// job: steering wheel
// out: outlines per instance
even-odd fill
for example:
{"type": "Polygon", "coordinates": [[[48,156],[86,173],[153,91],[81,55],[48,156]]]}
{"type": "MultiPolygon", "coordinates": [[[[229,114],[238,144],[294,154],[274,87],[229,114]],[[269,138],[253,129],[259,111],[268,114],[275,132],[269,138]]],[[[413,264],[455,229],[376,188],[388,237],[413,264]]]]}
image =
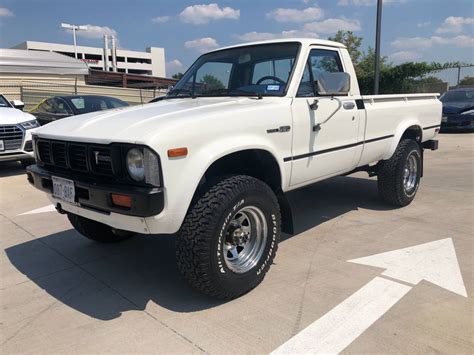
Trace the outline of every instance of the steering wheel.
{"type": "Polygon", "coordinates": [[[279,78],[275,76],[265,76],[261,78],[256,82],[256,85],[258,85],[262,83],[263,81],[268,80],[273,80],[278,82],[282,85],[286,85],[286,82],[279,78]]]}

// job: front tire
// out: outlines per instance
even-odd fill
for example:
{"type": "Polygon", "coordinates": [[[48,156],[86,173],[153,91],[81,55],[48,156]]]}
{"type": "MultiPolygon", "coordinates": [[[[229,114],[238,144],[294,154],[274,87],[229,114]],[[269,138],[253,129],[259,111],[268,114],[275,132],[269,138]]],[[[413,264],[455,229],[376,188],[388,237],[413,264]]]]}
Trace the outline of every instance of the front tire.
{"type": "Polygon", "coordinates": [[[383,200],[389,204],[401,207],[408,205],[412,202],[418,189],[421,177],[422,165],[421,149],[419,145],[416,141],[409,139],[404,139],[400,141],[395,152],[391,158],[380,163],[378,174],[378,187],[379,193],[383,200]]]}
{"type": "Polygon", "coordinates": [[[178,268],[190,285],[202,292],[211,296],[223,299],[235,298],[251,290],[261,282],[273,261],[277,250],[281,227],[280,211],[277,199],[270,187],[258,179],[248,176],[239,175],[223,179],[208,189],[206,193],[193,205],[185,219],[176,241],[176,252],[178,268]]]}
{"type": "Polygon", "coordinates": [[[122,241],[131,237],[133,233],[128,231],[118,230],[99,222],[94,221],[71,213],[68,213],[67,215],[70,222],[75,229],[82,235],[89,239],[102,243],[113,243],[122,241]]]}

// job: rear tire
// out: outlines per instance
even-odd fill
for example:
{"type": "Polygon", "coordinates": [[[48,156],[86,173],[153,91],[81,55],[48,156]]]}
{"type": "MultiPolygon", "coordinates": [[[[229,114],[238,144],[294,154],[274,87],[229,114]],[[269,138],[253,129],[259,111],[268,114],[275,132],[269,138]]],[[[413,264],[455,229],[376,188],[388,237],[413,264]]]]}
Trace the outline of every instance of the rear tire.
{"type": "Polygon", "coordinates": [[[249,176],[239,175],[223,179],[212,186],[197,201],[191,208],[187,215],[176,240],[176,252],[178,269],[191,286],[208,295],[223,299],[235,298],[251,290],[261,282],[273,261],[277,250],[281,226],[279,205],[275,195],[268,185],[257,179],[249,176]]]}
{"type": "Polygon", "coordinates": [[[402,207],[410,204],[413,200],[418,189],[421,177],[422,165],[421,149],[419,145],[416,141],[409,139],[402,139],[397,147],[396,151],[390,159],[379,162],[378,179],[378,190],[380,195],[385,202],[393,205],[402,207]]]}
{"type": "Polygon", "coordinates": [[[89,239],[102,243],[112,243],[119,242],[129,238],[134,234],[131,232],[115,229],[102,223],[98,222],[70,213],[67,214],[67,215],[70,222],[75,229],[82,235],[89,239]]]}

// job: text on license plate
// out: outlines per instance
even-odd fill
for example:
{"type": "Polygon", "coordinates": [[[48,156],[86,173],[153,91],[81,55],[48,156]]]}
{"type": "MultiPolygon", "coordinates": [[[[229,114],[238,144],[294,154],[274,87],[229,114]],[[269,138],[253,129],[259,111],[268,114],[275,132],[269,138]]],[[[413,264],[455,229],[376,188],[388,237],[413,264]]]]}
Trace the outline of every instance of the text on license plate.
{"type": "Polygon", "coordinates": [[[53,190],[53,197],[63,200],[70,203],[75,203],[75,189],[73,180],[66,179],[52,176],[53,190]]]}

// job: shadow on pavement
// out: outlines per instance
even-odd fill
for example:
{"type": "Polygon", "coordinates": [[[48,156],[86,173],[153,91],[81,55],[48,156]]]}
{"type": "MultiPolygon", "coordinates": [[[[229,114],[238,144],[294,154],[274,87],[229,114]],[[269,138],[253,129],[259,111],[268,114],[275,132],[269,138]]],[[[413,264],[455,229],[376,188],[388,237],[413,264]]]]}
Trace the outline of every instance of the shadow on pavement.
{"type": "MultiPolygon", "coordinates": [[[[17,269],[40,287],[61,302],[81,312],[97,319],[110,320],[120,316],[122,312],[132,310],[144,310],[149,300],[173,312],[193,312],[218,306],[224,302],[214,300],[191,289],[180,276],[175,265],[174,236],[159,236],[153,237],[140,235],[118,244],[110,245],[102,245],[83,238],[73,230],[68,230],[8,248],[6,253],[10,261],[17,269]],[[51,271],[52,258],[63,259],[54,264],[56,269],[51,271]]],[[[388,208],[377,197],[376,181],[351,177],[339,177],[289,193],[290,202],[294,210],[296,231],[295,235],[348,212],[360,208],[383,210],[388,208]]],[[[286,240],[294,236],[283,234],[282,239],[286,240]]]]}
{"type": "MultiPolygon", "coordinates": [[[[26,174],[25,169],[19,162],[1,162],[0,165],[0,178],[3,177],[16,176],[18,175],[26,174]]],[[[25,179],[26,179],[26,175],[25,175],[25,179]]]]}

